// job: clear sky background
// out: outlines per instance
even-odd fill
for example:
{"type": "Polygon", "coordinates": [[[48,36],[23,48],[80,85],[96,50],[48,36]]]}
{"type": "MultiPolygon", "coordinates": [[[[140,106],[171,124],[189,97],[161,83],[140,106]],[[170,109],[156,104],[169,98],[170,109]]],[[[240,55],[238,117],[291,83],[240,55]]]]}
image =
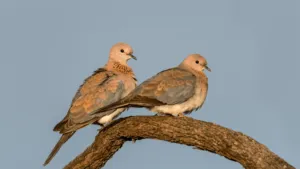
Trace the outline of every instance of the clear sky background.
{"type": "MultiPolygon", "coordinates": [[[[213,122],[246,134],[267,146],[274,152],[296,167],[300,167],[299,99],[300,75],[300,2],[296,0],[253,0],[249,1],[231,0],[171,0],[165,1],[157,0],[145,1],[135,0],[87,1],[70,0],[66,1],[53,0],[49,1],[33,0],[0,0],[0,75],[1,79],[0,96],[1,109],[0,128],[1,136],[0,143],[0,159],[2,168],[19,169],[39,169],[61,135],[52,131],[53,126],[63,118],[78,87],[93,71],[105,64],[110,47],[115,43],[121,41],[126,42],[133,46],[138,61],[129,61],[140,83],[161,70],[178,65],[189,53],[199,53],[206,57],[213,72],[207,74],[209,78],[209,92],[204,108],[191,114],[192,118],[213,122]]],[[[123,168],[140,169],[166,168],[179,169],[217,168],[242,169],[241,165],[209,152],[195,150],[190,147],[153,140],[142,140],[135,143],[127,142],[103,168],[108,169],[119,169],[123,168]]],[[[61,168],[92,143],[97,132],[97,126],[89,126],[81,130],[66,143],[47,168],[52,169],[61,168]]],[[[154,115],[144,109],[131,109],[121,115],[154,115]]]]}

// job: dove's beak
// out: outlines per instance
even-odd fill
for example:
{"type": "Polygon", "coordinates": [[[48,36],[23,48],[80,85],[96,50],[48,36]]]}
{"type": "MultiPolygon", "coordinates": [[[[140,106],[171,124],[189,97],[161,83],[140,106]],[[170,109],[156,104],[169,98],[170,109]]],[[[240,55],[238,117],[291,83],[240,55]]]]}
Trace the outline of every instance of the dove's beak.
{"type": "Polygon", "coordinates": [[[137,59],[134,55],[130,54],[128,55],[135,60],[137,60],[137,59]]]}
{"type": "Polygon", "coordinates": [[[206,65],[205,64],[205,69],[209,71],[210,73],[211,71],[211,69],[206,65]]]}

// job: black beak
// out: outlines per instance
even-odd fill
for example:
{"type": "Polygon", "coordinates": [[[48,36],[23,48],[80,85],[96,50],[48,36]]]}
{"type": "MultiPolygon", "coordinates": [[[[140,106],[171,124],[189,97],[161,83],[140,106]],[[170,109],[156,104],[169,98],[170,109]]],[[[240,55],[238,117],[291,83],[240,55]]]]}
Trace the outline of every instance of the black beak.
{"type": "Polygon", "coordinates": [[[130,54],[129,56],[131,56],[131,58],[135,59],[133,60],[137,60],[137,59],[134,55],[130,54]]]}
{"type": "Polygon", "coordinates": [[[206,65],[205,64],[205,69],[209,71],[210,73],[211,71],[211,69],[206,65]]]}

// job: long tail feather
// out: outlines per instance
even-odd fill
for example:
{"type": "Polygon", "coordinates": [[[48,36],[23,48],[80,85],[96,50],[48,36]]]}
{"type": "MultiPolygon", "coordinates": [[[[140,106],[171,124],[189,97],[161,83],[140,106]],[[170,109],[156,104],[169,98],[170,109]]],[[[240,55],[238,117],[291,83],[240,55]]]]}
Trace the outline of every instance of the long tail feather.
{"type": "Polygon", "coordinates": [[[64,143],[70,139],[73,135],[76,132],[69,132],[71,133],[67,133],[62,135],[57,143],[51,152],[46,160],[43,165],[45,166],[50,162],[60,149],[64,143]]]}
{"type": "Polygon", "coordinates": [[[126,108],[135,107],[150,107],[157,106],[165,104],[155,99],[148,98],[144,97],[143,98],[141,97],[129,98],[128,100],[125,96],[125,98],[109,105],[96,110],[94,112],[90,113],[91,115],[103,112],[114,109],[128,107],[126,108]]]}
{"type": "Polygon", "coordinates": [[[94,111],[95,112],[90,113],[91,115],[96,114],[107,111],[112,110],[119,108],[128,106],[130,104],[128,103],[122,103],[120,104],[119,102],[115,102],[117,103],[114,103],[105,107],[99,109],[94,111]]]}

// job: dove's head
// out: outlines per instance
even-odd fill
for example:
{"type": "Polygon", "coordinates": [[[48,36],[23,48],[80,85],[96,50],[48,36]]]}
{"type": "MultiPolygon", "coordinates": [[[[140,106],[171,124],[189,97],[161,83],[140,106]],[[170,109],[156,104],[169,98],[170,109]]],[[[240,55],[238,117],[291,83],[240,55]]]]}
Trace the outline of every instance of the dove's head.
{"type": "Polygon", "coordinates": [[[122,64],[126,64],[128,60],[132,58],[136,60],[138,59],[133,55],[133,50],[131,46],[125,43],[120,42],[114,45],[113,46],[110,51],[109,58],[122,64]]]}
{"type": "Polygon", "coordinates": [[[180,64],[180,68],[181,67],[188,69],[192,69],[194,71],[199,72],[203,72],[206,68],[206,70],[211,71],[211,69],[207,66],[207,62],[205,58],[199,54],[192,54],[188,56],[184,59],[184,61],[180,64]]]}

